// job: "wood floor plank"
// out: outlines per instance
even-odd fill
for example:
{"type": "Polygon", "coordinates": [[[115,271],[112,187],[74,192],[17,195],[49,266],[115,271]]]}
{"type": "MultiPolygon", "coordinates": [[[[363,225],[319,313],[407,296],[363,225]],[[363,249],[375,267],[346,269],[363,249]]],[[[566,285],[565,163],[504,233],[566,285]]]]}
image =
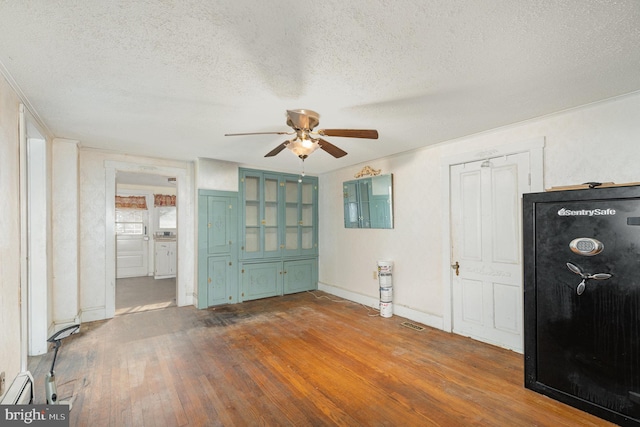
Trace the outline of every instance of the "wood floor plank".
{"type": "MultiPolygon", "coordinates": [[[[64,340],[56,366],[56,374],[76,396],[70,419],[71,426],[254,426],[259,425],[332,426],[377,425],[462,426],[611,426],[607,422],[524,388],[522,355],[430,328],[418,331],[403,327],[401,317],[384,318],[372,316],[364,306],[317,293],[303,293],[202,310],[191,307],[171,307],[161,310],[128,314],[104,321],[83,324],[79,335],[64,340]]],[[[29,359],[29,368],[36,379],[36,403],[44,403],[43,379],[52,358],[50,354],[29,359]]]]}

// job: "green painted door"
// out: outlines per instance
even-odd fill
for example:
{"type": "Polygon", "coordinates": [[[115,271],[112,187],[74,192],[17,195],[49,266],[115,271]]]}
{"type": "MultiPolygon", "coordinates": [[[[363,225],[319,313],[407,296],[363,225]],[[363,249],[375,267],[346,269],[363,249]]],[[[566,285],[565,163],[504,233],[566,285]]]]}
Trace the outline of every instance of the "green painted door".
{"type": "Polygon", "coordinates": [[[214,305],[239,302],[239,287],[237,275],[238,243],[237,210],[238,200],[237,193],[206,190],[199,190],[198,209],[198,308],[204,308],[214,305]]]}

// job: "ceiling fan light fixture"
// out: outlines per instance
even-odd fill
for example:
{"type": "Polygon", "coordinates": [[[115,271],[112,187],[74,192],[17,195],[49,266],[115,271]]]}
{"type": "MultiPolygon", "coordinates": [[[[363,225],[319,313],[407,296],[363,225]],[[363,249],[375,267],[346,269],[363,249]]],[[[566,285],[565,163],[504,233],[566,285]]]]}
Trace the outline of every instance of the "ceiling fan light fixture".
{"type": "Polygon", "coordinates": [[[296,138],[288,143],[286,147],[294,153],[298,157],[304,160],[306,158],[320,147],[317,141],[309,138],[296,138]]]}

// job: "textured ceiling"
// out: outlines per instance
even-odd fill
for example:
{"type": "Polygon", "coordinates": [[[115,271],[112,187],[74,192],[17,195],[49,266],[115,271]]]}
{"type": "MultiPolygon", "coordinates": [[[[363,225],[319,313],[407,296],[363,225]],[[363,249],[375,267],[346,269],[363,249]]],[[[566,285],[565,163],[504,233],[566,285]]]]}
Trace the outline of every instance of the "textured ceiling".
{"type": "Polygon", "coordinates": [[[319,173],[493,128],[634,91],[640,90],[640,1],[547,0],[394,0],[282,0],[260,1],[236,0],[124,1],[84,0],[0,0],[0,66],[53,136],[79,140],[83,146],[172,159],[216,158],[273,170],[299,170],[300,161],[286,150],[272,159],[262,157],[286,138],[276,135],[225,137],[226,132],[287,131],[285,109],[313,109],[321,114],[319,128],[377,128],[380,140],[326,138],[350,154],[337,160],[320,150],[304,162],[308,173],[319,173]]]}

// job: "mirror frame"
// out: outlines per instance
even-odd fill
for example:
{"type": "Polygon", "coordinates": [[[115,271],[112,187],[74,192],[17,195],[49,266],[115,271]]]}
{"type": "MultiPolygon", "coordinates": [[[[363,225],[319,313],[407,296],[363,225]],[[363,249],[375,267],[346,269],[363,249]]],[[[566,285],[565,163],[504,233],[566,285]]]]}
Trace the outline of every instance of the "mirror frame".
{"type": "Polygon", "coordinates": [[[394,229],[393,206],[393,174],[383,174],[343,182],[343,192],[344,224],[345,228],[394,229]]]}

